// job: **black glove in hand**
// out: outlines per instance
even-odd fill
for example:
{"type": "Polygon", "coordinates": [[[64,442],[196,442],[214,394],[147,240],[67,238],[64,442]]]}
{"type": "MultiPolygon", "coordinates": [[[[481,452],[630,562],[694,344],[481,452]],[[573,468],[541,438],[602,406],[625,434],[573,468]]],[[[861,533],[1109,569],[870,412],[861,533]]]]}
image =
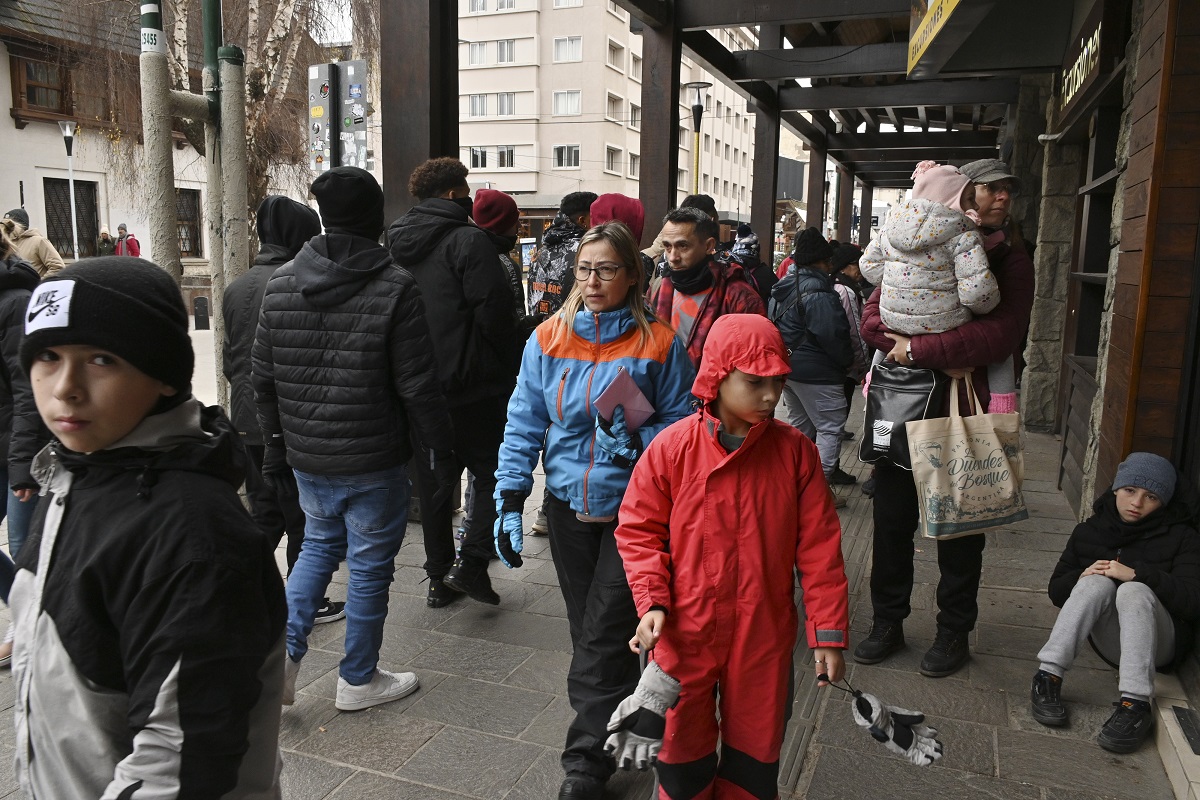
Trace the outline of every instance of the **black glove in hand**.
{"type": "Polygon", "coordinates": [[[261,469],[261,475],[264,483],[278,496],[289,491],[294,494],[294,479],[288,480],[291,475],[291,469],[287,462],[286,455],[286,448],[282,443],[282,437],[274,437],[280,444],[268,444],[264,449],[263,461],[261,469]]]}
{"type": "Polygon", "coordinates": [[[655,762],[665,733],[665,716],[667,709],[675,705],[681,689],[679,681],[662,671],[656,662],[651,662],[643,672],[635,692],[620,703],[608,722],[607,728],[610,733],[605,745],[605,752],[613,756],[621,769],[629,770],[632,766],[643,771],[655,762]]]}
{"type": "Polygon", "coordinates": [[[872,695],[856,691],[852,707],[854,720],[889,750],[917,766],[928,766],[939,760],[943,754],[942,742],[937,741],[937,730],[924,724],[924,714],[882,704],[880,700],[872,695]]]}
{"type": "Polygon", "coordinates": [[[461,486],[462,467],[450,452],[436,453],[427,450],[426,456],[428,456],[436,487],[431,499],[435,508],[439,508],[451,499],[456,486],[461,486]]]}

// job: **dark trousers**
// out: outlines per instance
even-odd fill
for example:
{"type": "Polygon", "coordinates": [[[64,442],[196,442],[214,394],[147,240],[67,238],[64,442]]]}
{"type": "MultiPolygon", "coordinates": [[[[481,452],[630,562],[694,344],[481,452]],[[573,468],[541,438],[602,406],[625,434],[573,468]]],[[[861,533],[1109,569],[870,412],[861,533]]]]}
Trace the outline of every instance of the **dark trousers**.
{"type": "MultiPolygon", "coordinates": [[[[461,552],[465,558],[487,561],[494,550],[493,530],[496,517],[494,494],[498,456],[507,417],[507,397],[493,396],[449,409],[454,429],[454,455],[457,467],[454,474],[459,475],[465,467],[474,475],[474,489],[477,499],[466,530],[461,552]]],[[[433,497],[438,487],[429,463],[418,445],[413,462],[421,513],[421,522],[427,559],[424,568],[431,578],[441,579],[450,570],[455,558],[455,545],[452,527],[454,506],[453,492],[448,493],[444,501],[435,505],[433,497]]],[[[419,444],[414,433],[414,445],[419,444]]]]}
{"type": "Polygon", "coordinates": [[[569,727],[561,760],[564,772],[578,772],[606,780],[616,768],[612,758],[604,754],[607,722],[621,700],[632,694],[639,681],[638,660],[627,645],[636,630],[638,618],[614,536],[617,522],[599,523],[580,521],[567,502],[548,494],[545,506],[551,551],[567,611],[574,652],[568,675],[568,698],[577,716],[569,727]]]}
{"type": "Polygon", "coordinates": [[[250,463],[247,471],[245,485],[252,518],[275,547],[287,535],[286,561],[289,576],[299,555],[304,538],[306,517],[300,506],[295,476],[290,468],[282,472],[276,480],[285,489],[279,493],[262,479],[261,469],[265,450],[263,445],[246,445],[250,463]]]}
{"type": "MultiPolygon", "coordinates": [[[[870,584],[874,617],[878,620],[901,621],[911,613],[910,599],[914,578],[914,535],[919,523],[919,511],[912,473],[881,459],[875,466],[873,560],[870,584]]],[[[985,535],[979,534],[936,542],[940,577],[937,589],[938,626],[957,632],[969,632],[974,628],[978,614],[977,596],[980,582],[985,535]]]]}

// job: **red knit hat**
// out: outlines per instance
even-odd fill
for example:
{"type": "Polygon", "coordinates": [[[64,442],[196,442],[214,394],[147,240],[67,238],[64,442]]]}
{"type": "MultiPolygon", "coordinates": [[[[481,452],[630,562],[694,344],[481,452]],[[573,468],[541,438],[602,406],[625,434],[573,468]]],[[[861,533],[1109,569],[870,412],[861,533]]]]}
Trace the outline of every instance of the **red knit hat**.
{"type": "Polygon", "coordinates": [[[497,234],[503,234],[509,231],[517,222],[519,218],[519,211],[516,203],[511,196],[503,192],[485,188],[476,191],[473,204],[472,217],[478,226],[497,234]]]}
{"type": "Polygon", "coordinates": [[[644,207],[640,200],[617,193],[602,194],[593,202],[590,209],[592,225],[599,225],[613,220],[623,222],[632,232],[635,242],[641,240],[644,226],[644,207]]]}

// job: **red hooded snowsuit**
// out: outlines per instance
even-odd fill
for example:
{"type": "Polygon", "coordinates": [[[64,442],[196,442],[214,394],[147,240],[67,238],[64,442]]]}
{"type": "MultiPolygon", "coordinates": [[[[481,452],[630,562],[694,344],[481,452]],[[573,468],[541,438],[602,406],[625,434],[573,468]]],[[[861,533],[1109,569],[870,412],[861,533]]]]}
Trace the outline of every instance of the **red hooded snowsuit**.
{"type": "Polygon", "coordinates": [[[653,440],[635,468],[620,510],[616,539],[639,615],[660,606],[669,614],[653,658],[683,685],[678,704],[668,712],[663,746],[659,754],[660,798],[776,798],[777,778],[797,623],[793,570],[800,572],[806,612],[805,628],[809,647],[846,647],[848,642],[848,597],[840,543],[840,527],[815,445],[791,426],[770,418],[753,426],[741,447],[728,453],[718,441],[719,420],[708,409],[722,380],[735,368],[757,375],[778,375],[788,372],[786,351],[777,329],[761,315],[729,315],[716,320],[692,392],[706,404],[702,412],[673,424],[653,440]],[[722,753],[718,769],[715,685],[720,685],[722,753]]]}

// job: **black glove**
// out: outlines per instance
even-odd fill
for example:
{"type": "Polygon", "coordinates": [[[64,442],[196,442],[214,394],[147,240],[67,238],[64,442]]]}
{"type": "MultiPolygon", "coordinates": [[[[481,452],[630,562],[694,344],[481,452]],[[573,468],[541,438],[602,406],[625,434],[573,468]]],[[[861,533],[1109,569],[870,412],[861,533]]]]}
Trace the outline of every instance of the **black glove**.
{"type": "Polygon", "coordinates": [[[854,720],[859,726],[867,729],[871,736],[891,751],[917,766],[927,766],[939,760],[943,753],[942,743],[937,740],[937,730],[924,724],[924,714],[886,705],[872,695],[856,691],[852,707],[854,720]]]}
{"type": "Polygon", "coordinates": [[[264,483],[278,496],[296,493],[294,477],[288,480],[292,473],[286,457],[286,448],[282,443],[282,436],[274,436],[273,441],[278,443],[268,443],[264,450],[261,474],[264,483]]]}
{"type": "Polygon", "coordinates": [[[448,452],[436,453],[432,451],[426,451],[426,456],[429,460],[429,465],[433,475],[436,487],[431,499],[435,508],[439,508],[452,498],[456,486],[461,486],[462,467],[452,453],[448,452]]]}

